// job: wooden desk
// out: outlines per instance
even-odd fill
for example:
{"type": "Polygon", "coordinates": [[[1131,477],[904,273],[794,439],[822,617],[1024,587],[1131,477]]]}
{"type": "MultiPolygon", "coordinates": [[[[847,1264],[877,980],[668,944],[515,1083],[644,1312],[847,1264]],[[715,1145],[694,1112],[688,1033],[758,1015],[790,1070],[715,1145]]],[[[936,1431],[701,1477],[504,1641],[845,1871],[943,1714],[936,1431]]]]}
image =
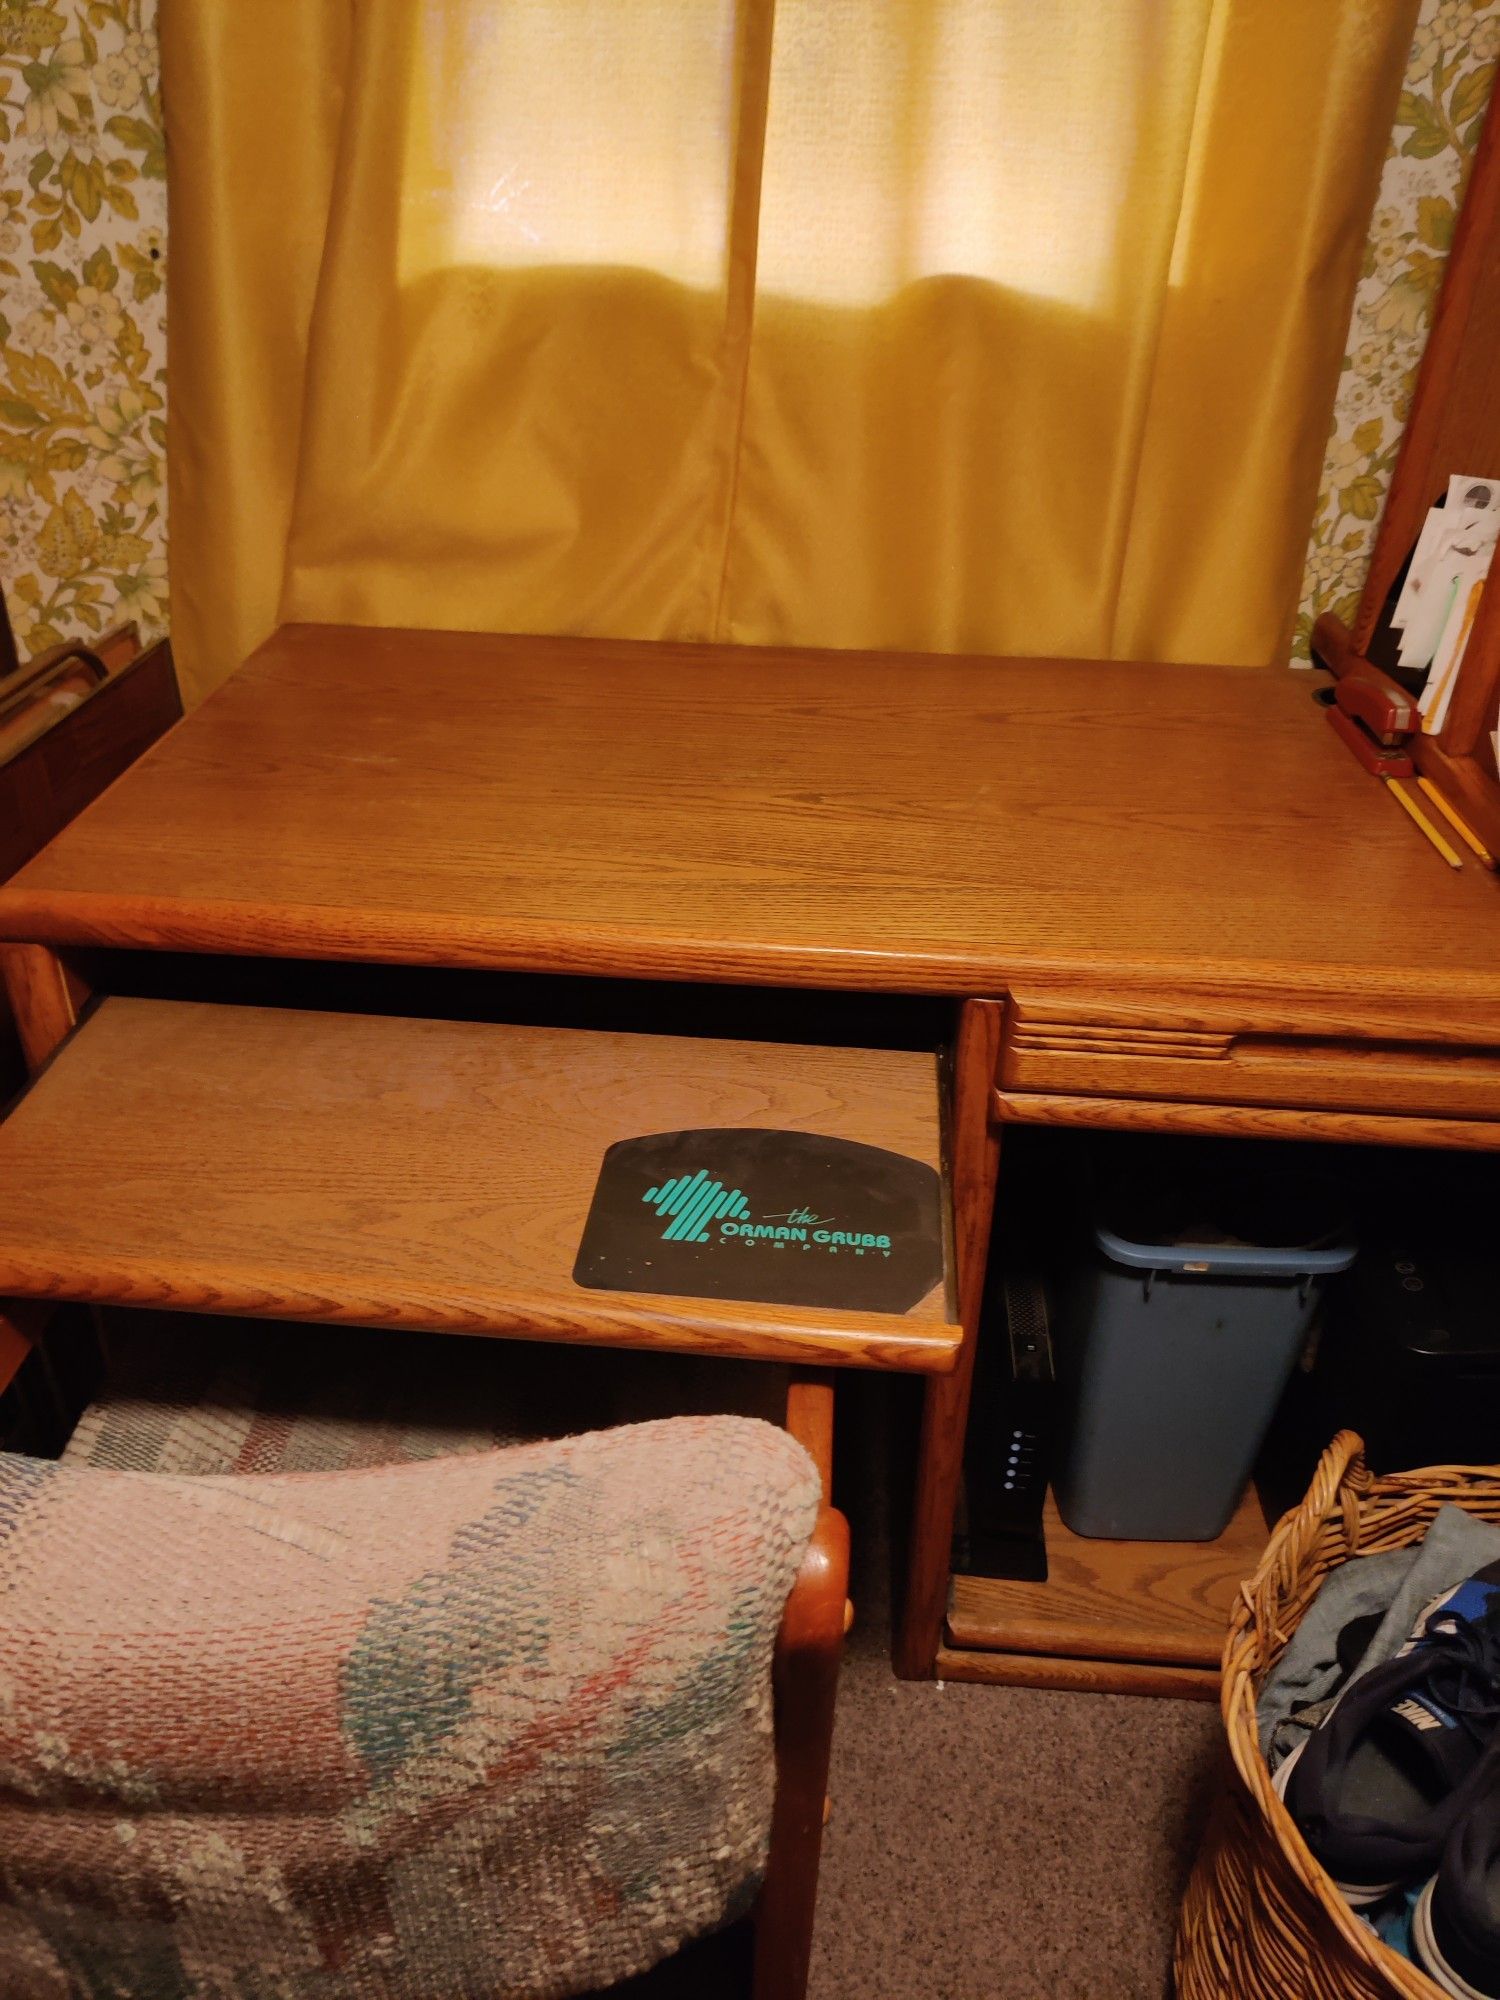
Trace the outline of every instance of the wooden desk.
{"type": "Polygon", "coordinates": [[[1041,985],[1110,1005],[1130,994],[1219,996],[1246,1017],[1280,1022],[1318,999],[1340,1020],[1500,1033],[1500,937],[1485,949],[1493,884],[1444,870],[1313,714],[1308,676],[1242,670],[752,651],[291,628],[271,642],[179,732],[20,875],[3,897],[6,935],[81,941],[973,995],[1041,985]]]}
{"type": "MultiPolygon", "coordinates": [[[[960,1346],[957,1368],[929,1380],[901,1661],[906,1672],[1068,1679],[1040,1650],[1032,1607],[1019,1665],[972,1643],[942,1650],[949,1545],[1002,1123],[1015,1120],[1492,1147],[1500,1142],[1500,889],[1476,867],[1450,872],[1320,723],[1308,676],[1227,669],[787,652],[289,628],[0,891],[0,937],[38,948],[9,954],[10,978],[39,1059],[71,1026],[79,992],[56,952],[115,947],[953,996],[947,1116],[960,1346]]],[[[1199,1669],[1178,1663],[1154,1682],[1180,1686],[1199,1669]]]]}

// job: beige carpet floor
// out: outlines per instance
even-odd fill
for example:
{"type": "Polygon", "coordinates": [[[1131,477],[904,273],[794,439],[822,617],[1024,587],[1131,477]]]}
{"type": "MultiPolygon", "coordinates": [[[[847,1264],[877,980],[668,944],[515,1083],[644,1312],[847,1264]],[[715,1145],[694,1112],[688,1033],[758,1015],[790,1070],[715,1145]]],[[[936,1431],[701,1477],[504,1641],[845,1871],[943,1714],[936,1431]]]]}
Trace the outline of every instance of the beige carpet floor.
{"type": "Polygon", "coordinates": [[[855,1652],[841,1693],[810,2000],[1159,2000],[1167,1993],[1175,1909],[1215,1766],[1219,1719],[1211,1707],[1187,1703],[982,1687],[901,1685],[874,1649],[855,1652]]]}
{"type": "Polygon", "coordinates": [[[1170,1951],[1177,1904],[1217,1771],[1221,1723],[1211,1704],[895,1680],[889,1664],[888,1530],[893,1486],[890,1401],[877,1380],[842,1397],[840,1499],[854,1522],[856,1621],[841,1682],[810,2000],[1159,2000],[1170,1991],[1170,1951]]]}

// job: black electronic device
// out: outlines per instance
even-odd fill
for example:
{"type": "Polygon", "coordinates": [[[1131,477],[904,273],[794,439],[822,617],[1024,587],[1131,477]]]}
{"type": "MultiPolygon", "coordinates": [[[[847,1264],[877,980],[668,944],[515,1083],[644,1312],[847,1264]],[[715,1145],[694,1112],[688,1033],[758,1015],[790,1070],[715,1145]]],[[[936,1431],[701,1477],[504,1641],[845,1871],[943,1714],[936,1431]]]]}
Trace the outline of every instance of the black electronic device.
{"type": "Polygon", "coordinates": [[[974,1394],[966,1446],[964,1505],[955,1539],[954,1567],[965,1574],[1045,1582],[1047,1565],[1043,1520],[1056,1428],[1056,1390],[1047,1291],[1039,1274],[1008,1267],[998,1260],[992,1263],[982,1309],[974,1394]]]}

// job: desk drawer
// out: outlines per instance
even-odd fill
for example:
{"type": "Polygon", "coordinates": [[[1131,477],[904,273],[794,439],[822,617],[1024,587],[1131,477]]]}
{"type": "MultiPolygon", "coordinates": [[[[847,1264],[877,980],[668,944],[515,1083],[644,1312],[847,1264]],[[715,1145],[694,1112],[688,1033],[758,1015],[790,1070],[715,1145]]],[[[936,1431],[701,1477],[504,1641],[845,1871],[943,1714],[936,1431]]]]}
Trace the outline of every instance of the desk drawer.
{"type": "Polygon", "coordinates": [[[1008,1008],[997,1079],[1003,1091],[1292,1108],[1481,1120],[1500,1119],[1500,1048],[1400,1039],[1344,1040],[1330,1032],[1248,1032],[1201,1012],[1164,1024],[1161,1017],[1094,1019],[1080,1007],[1032,1005],[1008,1008]]]}

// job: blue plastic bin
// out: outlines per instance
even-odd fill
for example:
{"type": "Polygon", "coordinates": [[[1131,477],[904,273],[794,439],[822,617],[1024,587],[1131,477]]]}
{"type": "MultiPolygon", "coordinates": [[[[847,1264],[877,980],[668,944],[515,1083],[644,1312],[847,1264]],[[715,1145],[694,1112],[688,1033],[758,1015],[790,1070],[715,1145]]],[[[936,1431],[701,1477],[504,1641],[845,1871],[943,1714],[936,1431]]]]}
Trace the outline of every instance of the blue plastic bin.
{"type": "Polygon", "coordinates": [[[1271,1189],[1232,1172],[1149,1189],[1116,1185],[1096,1206],[1092,1246],[1062,1284],[1056,1355],[1064,1388],[1065,1441],[1055,1485],[1060,1514],[1075,1533],[1100,1539],[1213,1540],[1227,1527],[1313,1319],[1324,1280],[1352,1263],[1357,1245],[1330,1189],[1318,1180],[1286,1180],[1271,1189]]]}

